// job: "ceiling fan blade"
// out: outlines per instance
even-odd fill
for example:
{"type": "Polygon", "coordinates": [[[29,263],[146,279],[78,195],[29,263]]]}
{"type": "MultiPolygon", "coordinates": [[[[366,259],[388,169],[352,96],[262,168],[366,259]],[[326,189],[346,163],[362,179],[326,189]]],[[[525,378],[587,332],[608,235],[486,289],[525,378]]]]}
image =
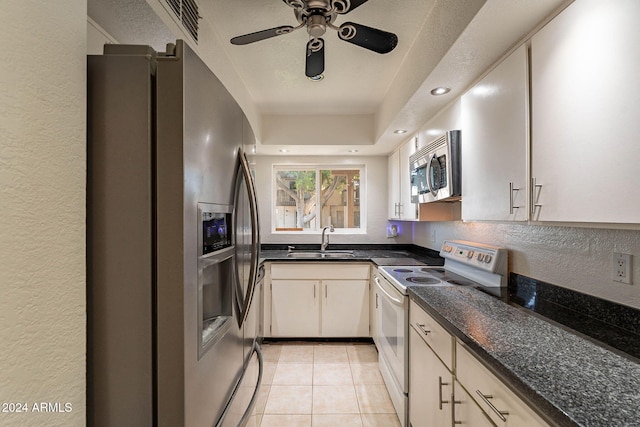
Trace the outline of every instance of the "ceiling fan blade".
{"type": "Polygon", "coordinates": [[[286,4],[290,7],[294,8],[295,9],[303,9],[305,6],[303,0],[283,0],[285,4],[286,4]]]}
{"type": "Polygon", "coordinates": [[[321,75],[324,71],[325,66],[324,45],[324,40],[321,38],[311,40],[307,43],[306,56],[306,61],[305,72],[306,76],[312,78],[321,75]]]}
{"type": "Polygon", "coordinates": [[[244,45],[252,43],[274,37],[292,32],[295,28],[291,26],[282,26],[243,35],[234,37],[229,41],[235,45],[244,45]]]}
{"type": "Polygon", "coordinates": [[[346,22],[339,27],[338,35],[340,39],[378,53],[383,54],[391,52],[397,46],[398,38],[395,34],[378,29],[351,22],[346,22]]]}
{"type": "Polygon", "coordinates": [[[332,0],[332,5],[339,14],[345,14],[355,9],[368,1],[369,0],[332,0]]]}

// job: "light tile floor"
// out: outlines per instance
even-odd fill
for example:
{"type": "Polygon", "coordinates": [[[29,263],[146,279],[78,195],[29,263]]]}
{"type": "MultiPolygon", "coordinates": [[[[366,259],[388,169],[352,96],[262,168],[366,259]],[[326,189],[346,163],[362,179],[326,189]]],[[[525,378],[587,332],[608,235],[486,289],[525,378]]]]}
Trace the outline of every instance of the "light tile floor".
{"type": "Polygon", "coordinates": [[[263,385],[256,405],[254,423],[258,427],[336,427],[400,427],[398,419],[378,368],[378,355],[374,345],[362,343],[277,342],[270,342],[262,345],[264,361],[263,385]]]}

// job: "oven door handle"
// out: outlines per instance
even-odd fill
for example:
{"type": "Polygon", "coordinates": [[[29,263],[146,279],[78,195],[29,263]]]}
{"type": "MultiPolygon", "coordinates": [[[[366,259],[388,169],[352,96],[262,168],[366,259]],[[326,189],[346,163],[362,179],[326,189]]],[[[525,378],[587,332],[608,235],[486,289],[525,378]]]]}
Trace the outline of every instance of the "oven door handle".
{"type": "Polygon", "coordinates": [[[375,281],[378,288],[383,294],[385,294],[387,298],[397,305],[402,306],[403,304],[403,300],[401,299],[397,299],[385,290],[381,284],[378,277],[374,277],[374,281],[375,281]]]}

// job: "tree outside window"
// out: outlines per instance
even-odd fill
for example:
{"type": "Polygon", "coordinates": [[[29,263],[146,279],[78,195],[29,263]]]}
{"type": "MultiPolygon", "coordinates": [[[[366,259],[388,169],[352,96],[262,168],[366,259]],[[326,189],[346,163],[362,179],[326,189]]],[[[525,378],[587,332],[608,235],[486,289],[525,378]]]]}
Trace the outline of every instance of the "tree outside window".
{"type": "Polygon", "coordinates": [[[336,228],[356,229],[360,228],[360,220],[361,210],[360,201],[361,185],[360,178],[363,168],[352,168],[348,169],[334,168],[290,168],[275,167],[274,174],[275,178],[276,196],[274,211],[275,225],[275,231],[295,231],[318,230],[327,225],[332,225],[336,228]]]}

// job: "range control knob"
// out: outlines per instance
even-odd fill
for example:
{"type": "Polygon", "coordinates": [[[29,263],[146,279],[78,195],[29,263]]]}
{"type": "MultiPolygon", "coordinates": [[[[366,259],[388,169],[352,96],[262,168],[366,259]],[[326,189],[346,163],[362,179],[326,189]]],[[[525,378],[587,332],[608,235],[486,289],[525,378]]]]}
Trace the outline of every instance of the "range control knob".
{"type": "Polygon", "coordinates": [[[450,252],[452,251],[452,247],[448,245],[444,245],[443,247],[443,251],[446,252],[450,252]]]}
{"type": "Polygon", "coordinates": [[[492,260],[492,256],[488,254],[486,256],[485,254],[484,262],[486,263],[490,263],[492,260]]]}
{"type": "Polygon", "coordinates": [[[474,255],[474,251],[473,250],[469,250],[467,254],[467,258],[472,259],[474,255]]]}
{"type": "Polygon", "coordinates": [[[481,262],[484,260],[484,254],[480,253],[477,256],[477,260],[481,262]]]}

